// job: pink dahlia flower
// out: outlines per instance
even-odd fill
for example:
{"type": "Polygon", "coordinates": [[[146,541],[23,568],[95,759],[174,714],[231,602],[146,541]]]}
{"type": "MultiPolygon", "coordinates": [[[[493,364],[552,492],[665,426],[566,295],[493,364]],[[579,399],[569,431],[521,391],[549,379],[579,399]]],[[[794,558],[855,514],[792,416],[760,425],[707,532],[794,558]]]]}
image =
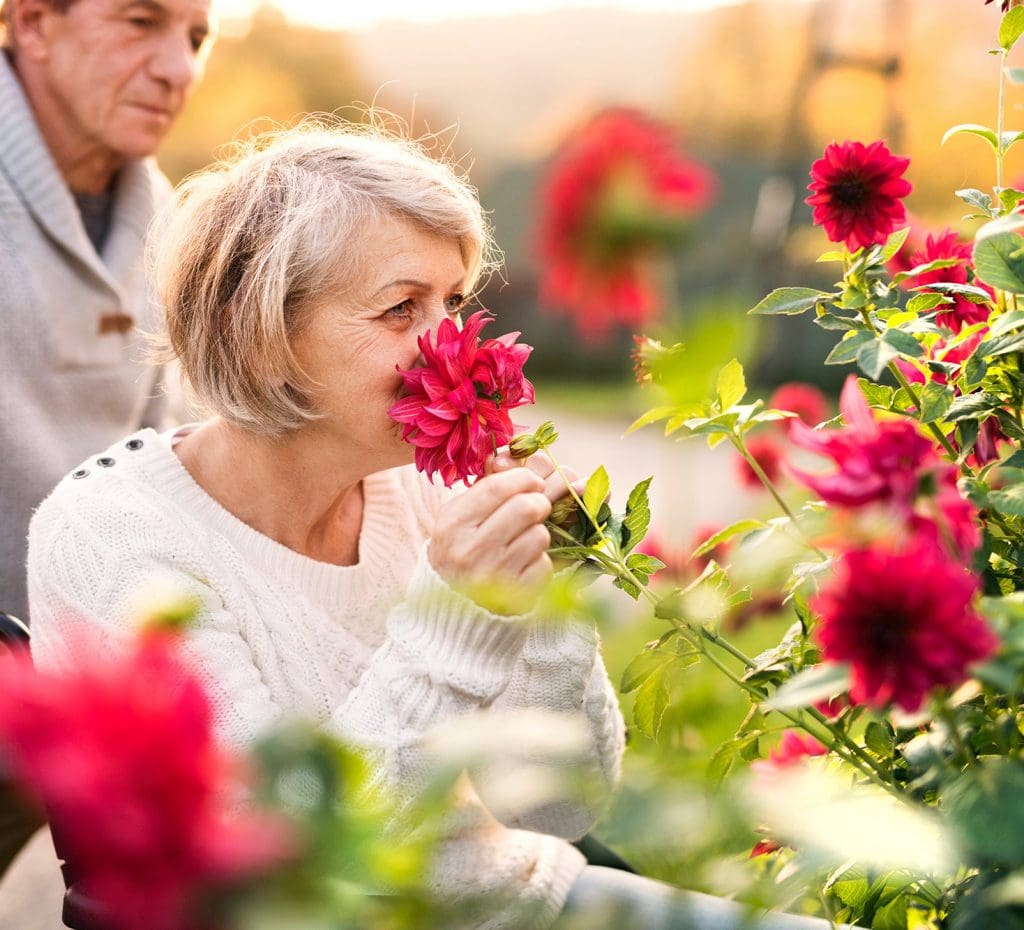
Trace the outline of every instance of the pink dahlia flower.
{"type": "Polygon", "coordinates": [[[387,413],[403,427],[403,439],[415,446],[415,466],[431,478],[438,473],[447,487],[458,481],[483,475],[486,458],[511,439],[516,429],[508,416],[511,409],[534,402],[534,386],[523,376],[523,367],[533,347],[515,342],[519,332],[480,341],[480,331],[492,320],[481,310],[469,317],[461,330],[448,318],[440,323],[433,341],[429,330],[418,341],[425,364],[402,372],[406,395],[391,407],[387,413]]]}
{"type": "Polygon", "coordinates": [[[912,190],[911,184],[902,177],[909,164],[909,159],[892,155],[884,142],[879,140],[866,146],[859,142],[830,143],[825,149],[822,158],[814,162],[810,170],[811,184],[807,187],[813,194],[805,200],[813,209],[813,221],[822,226],[831,242],[844,242],[851,251],[884,242],[891,233],[906,223],[906,212],[903,200],[912,190]]]}
{"type": "MultiPolygon", "coordinates": [[[[981,282],[973,280],[972,247],[970,243],[960,241],[956,232],[948,229],[938,235],[927,235],[923,247],[913,253],[910,260],[911,268],[939,260],[957,260],[958,264],[920,274],[903,282],[906,287],[921,287],[934,283],[973,284],[991,293],[991,288],[981,282]]],[[[960,295],[954,295],[954,304],[941,306],[936,315],[937,324],[958,333],[964,326],[987,321],[992,308],[986,303],[975,303],[960,295]]]]}
{"type": "Polygon", "coordinates": [[[215,888],[257,875],[289,856],[294,840],[281,822],[253,812],[230,815],[227,806],[239,785],[236,763],[214,743],[209,702],[198,680],[179,661],[174,638],[164,633],[148,633],[128,656],[113,658],[82,641],[76,647],[77,668],[63,675],[35,671],[26,657],[9,657],[0,662],[4,697],[0,705],[0,749],[11,774],[43,802],[70,869],[111,930],[192,930],[200,924],[196,909],[215,888]]]}
{"type": "Polygon", "coordinates": [[[826,660],[850,663],[852,677],[850,700],[881,708],[893,702],[909,712],[916,711],[934,688],[957,686],[966,679],[968,666],[989,656],[999,644],[971,603],[978,589],[978,578],[947,557],[934,540],[921,535],[899,550],[881,546],[847,551],[838,558],[832,579],[810,604],[821,619],[815,633],[826,660]]]}

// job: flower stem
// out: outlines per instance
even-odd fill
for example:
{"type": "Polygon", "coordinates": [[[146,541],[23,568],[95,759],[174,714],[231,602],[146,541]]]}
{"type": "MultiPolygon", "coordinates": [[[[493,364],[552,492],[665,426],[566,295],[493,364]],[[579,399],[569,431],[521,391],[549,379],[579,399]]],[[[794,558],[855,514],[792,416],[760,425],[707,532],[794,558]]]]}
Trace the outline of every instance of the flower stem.
{"type": "Polygon", "coordinates": [[[1007,57],[1007,52],[1004,48],[999,57],[999,71],[997,117],[996,177],[996,187],[1002,188],[1003,160],[1003,142],[1004,102],[1005,69],[1007,57]]]}
{"type": "Polygon", "coordinates": [[[749,453],[739,436],[731,432],[728,437],[734,446],[764,486],[769,492],[783,512],[790,520],[793,526],[800,532],[809,548],[813,550],[822,560],[827,560],[828,556],[808,538],[795,516],[754,456],[749,453]]]}

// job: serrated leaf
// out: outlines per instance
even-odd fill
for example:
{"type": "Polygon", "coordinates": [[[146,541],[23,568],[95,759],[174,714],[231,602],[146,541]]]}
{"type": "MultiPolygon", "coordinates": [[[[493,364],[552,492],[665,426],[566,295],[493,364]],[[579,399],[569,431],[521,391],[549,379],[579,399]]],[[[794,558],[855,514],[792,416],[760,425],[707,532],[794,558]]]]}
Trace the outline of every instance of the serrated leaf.
{"type": "Polygon", "coordinates": [[[950,422],[958,422],[962,420],[977,419],[1000,407],[1002,403],[997,396],[984,392],[980,392],[961,396],[955,399],[944,419],[950,422]]]}
{"type": "Polygon", "coordinates": [[[861,370],[870,378],[877,380],[886,369],[889,363],[899,357],[899,353],[893,345],[883,339],[871,339],[860,347],[856,356],[857,363],[861,370]]]}
{"type": "Polygon", "coordinates": [[[915,294],[907,303],[907,311],[918,314],[927,312],[942,304],[952,303],[950,299],[939,293],[932,292],[915,294]]]}
{"type": "Polygon", "coordinates": [[[1024,257],[1021,253],[1024,248],[1024,239],[1016,232],[1003,232],[977,239],[974,248],[975,272],[978,279],[990,285],[1015,294],[1024,294],[1024,257]]]}
{"type": "Polygon", "coordinates": [[[824,313],[814,318],[814,323],[823,329],[831,331],[849,331],[858,328],[860,321],[856,319],[843,317],[830,313],[824,313]]]}
{"type": "Polygon", "coordinates": [[[930,423],[942,418],[952,405],[954,398],[954,393],[948,386],[939,384],[935,382],[930,382],[925,385],[920,394],[921,402],[920,416],[923,423],[930,423]]]}
{"type": "Polygon", "coordinates": [[[1024,483],[1020,483],[998,490],[990,491],[987,497],[988,506],[1008,515],[1020,517],[1024,517],[1024,483]]]}
{"type": "Polygon", "coordinates": [[[802,287],[784,287],[772,291],[748,312],[752,315],[797,315],[805,312],[826,298],[834,297],[835,295],[815,289],[802,287]]]}
{"type": "MultiPolygon", "coordinates": [[[[680,415],[679,408],[675,406],[660,406],[651,409],[645,412],[632,423],[626,431],[627,434],[650,424],[675,415],[680,415]]],[[[688,411],[683,415],[691,416],[693,412],[688,411]]]]}
{"type": "Polygon", "coordinates": [[[887,410],[892,409],[892,405],[894,393],[894,389],[888,386],[864,379],[858,379],[858,383],[866,399],[870,406],[876,407],[887,410]]]}
{"type": "Polygon", "coordinates": [[[878,257],[877,261],[884,264],[889,261],[897,254],[904,244],[910,232],[910,227],[908,226],[890,234],[878,257]]]}
{"type": "Polygon", "coordinates": [[[633,712],[634,719],[639,729],[646,735],[656,740],[659,734],[665,711],[668,705],[670,695],[664,680],[666,666],[647,677],[637,690],[633,712]]]}
{"type": "MultiPolygon", "coordinates": [[[[1005,212],[1012,212],[1024,197],[1024,192],[1011,188],[1005,188],[999,191],[999,200],[1005,212]]],[[[1023,135],[1022,133],[1017,133],[1017,138],[1013,141],[1019,141],[1019,137],[1023,135]]]]}
{"type": "Polygon", "coordinates": [[[937,281],[913,289],[925,292],[934,292],[946,295],[962,297],[974,303],[983,303],[992,301],[991,294],[976,285],[937,281]]]}
{"type": "Polygon", "coordinates": [[[708,553],[722,543],[727,541],[737,535],[766,527],[764,522],[752,519],[745,519],[733,523],[712,535],[696,548],[692,554],[691,558],[696,558],[708,553]]]}
{"type": "Polygon", "coordinates": [[[735,358],[727,363],[720,371],[717,379],[716,388],[720,409],[724,411],[740,401],[746,393],[746,384],[742,364],[735,358]]]}
{"type": "Polygon", "coordinates": [[[1024,9],[1016,7],[1007,12],[1002,19],[999,27],[998,38],[999,45],[1004,51],[1009,52],[1024,32],[1024,9]]]}
{"type": "Polygon", "coordinates": [[[830,663],[813,666],[804,670],[782,685],[768,701],[764,702],[764,707],[773,710],[787,710],[805,707],[818,701],[832,697],[849,689],[850,685],[850,670],[847,665],[839,663],[830,663]]]}
{"type": "Polygon", "coordinates": [[[716,787],[720,786],[731,771],[734,765],[736,752],[733,740],[728,740],[717,748],[709,761],[706,771],[706,778],[710,785],[716,787]]]}
{"type": "Polygon", "coordinates": [[[980,124],[964,123],[951,127],[942,137],[941,144],[943,145],[951,138],[958,135],[969,134],[978,136],[986,140],[991,146],[994,152],[998,152],[998,139],[994,131],[980,124]]]}
{"type": "Polygon", "coordinates": [[[988,213],[990,213],[993,203],[991,196],[983,191],[975,189],[961,189],[955,191],[955,195],[964,202],[971,206],[976,207],[988,213]]]}
{"type": "Polygon", "coordinates": [[[975,350],[975,354],[979,357],[987,358],[996,357],[1024,350],[1024,333],[1008,333],[1001,336],[984,340],[975,350]]]}
{"type": "Polygon", "coordinates": [[[613,585],[623,591],[634,600],[639,600],[641,589],[631,581],[619,577],[615,577],[612,582],[613,585]]]}
{"type": "Polygon", "coordinates": [[[646,478],[638,483],[631,491],[628,498],[622,527],[628,532],[628,538],[625,542],[625,551],[632,550],[644,537],[651,521],[651,513],[649,504],[648,491],[652,478],[646,478]]]}
{"type": "Polygon", "coordinates": [[[595,470],[586,483],[583,499],[584,507],[590,515],[596,515],[601,505],[605,500],[610,490],[610,481],[603,464],[595,470]]]}
{"type": "Polygon", "coordinates": [[[631,571],[645,575],[650,575],[665,568],[665,563],[656,557],[643,553],[633,553],[626,558],[626,565],[631,571]]]}
{"type": "Polygon", "coordinates": [[[826,358],[824,365],[844,364],[854,361],[862,346],[866,343],[874,341],[874,336],[866,330],[858,330],[838,343],[826,358]]]}
{"type": "Polygon", "coordinates": [[[964,383],[968,389],[972,388],[981,383],[987,372],[988,366],[986,361],[975,353],[967,361],[963,367],[963,371],[964,383]]]}
{"type": "Polygon", "coordinates": [[[673,661],[673,655],[652,649],[646,649],[631,660],[623,672],[619,689],[622,694],[628,694],[642,685],[649,677],[665,667],[673,661]]]}
{"type": "Polygon", "coordinates": [[[1015,310],[1003,314],[994,319],[991,323],[988,336],[991,338],[1002,335],[1013,330],[1024,326],[1024,311],[1019,310],[1015,310]]]}
{"type": "Polygon", "coordinates": [[[923,349],[920,343],[911,335],[899,329],[891,328],[886,330],[882,338],[886,342],[903,355],[915,358],[923,354],[923,349]]]}

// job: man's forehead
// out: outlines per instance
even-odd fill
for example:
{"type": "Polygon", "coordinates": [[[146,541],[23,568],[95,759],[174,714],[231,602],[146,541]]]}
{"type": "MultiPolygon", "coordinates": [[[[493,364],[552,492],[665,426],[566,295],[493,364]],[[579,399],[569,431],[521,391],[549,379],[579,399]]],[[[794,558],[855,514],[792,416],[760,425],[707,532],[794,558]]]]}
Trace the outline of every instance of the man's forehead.
{"type": "Polygon", "coordinates": [[[210,16],[211,0],[76,0],[83,8],[92,8],[107,14],[125,13],[140,8],[164,16],[187,19],[191,22],[199,21],[206,22],[210,16]]]}

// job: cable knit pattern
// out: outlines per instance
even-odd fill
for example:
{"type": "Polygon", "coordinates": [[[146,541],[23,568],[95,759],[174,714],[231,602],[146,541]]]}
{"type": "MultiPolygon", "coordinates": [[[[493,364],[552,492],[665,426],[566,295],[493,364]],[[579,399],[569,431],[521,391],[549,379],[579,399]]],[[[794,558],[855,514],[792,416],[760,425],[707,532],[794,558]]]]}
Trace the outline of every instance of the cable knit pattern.
{"type": "Polygon", "coordinates": [[[599,656],[596,632],[582,623],[492,615],[445,585],[425,558],[435,510],[447,495],[407,467],[371,475],[364,482],[364,510],[357,566],[336,566],[309,559],[256,532],[226,511],[194,482],[171,449],[171,437],[146,429],[83,463],[84,477],[67,476],[38,510],[30,531],[29,588],[33,620],[33,654],[41,665],[58,668],[75,662],[69,645],[84,627],[101,631],[108,648],[117,649],[134,629],[133,593],[153,573],[169,574],[201,600],[200,620],[186,642],[186,659],[207,685],[221,739],[244,747],[285,716],[307,717],[366,748],[376,780],[402,801],[415,797],[430,764],[421,736],[433,725],[453,716],[499,708],[536,707],[584,716],[592,738],[587,753],[573,765],[602,787],[597,796],[572,796],[499,823],[481,800],[489,794],[486,779],[463,785],[450,839],[442,846],[432,879],[444,896],[492,892],[528,909],[502,907],[472,914],[467,925],[477,928],[548,927],[555,920],[585,860],[564,838],[577,838],[590,828],[618,775],[624,729],[616,699],[599,656]]]}

